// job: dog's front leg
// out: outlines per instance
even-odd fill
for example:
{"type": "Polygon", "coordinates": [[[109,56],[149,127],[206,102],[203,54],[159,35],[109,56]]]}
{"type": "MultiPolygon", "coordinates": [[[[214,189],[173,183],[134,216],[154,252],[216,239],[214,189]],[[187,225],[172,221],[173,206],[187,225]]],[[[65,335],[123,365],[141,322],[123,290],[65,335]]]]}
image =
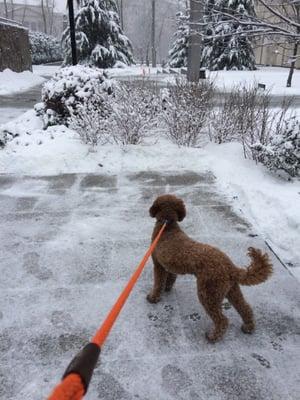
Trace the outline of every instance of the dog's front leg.
{"type": "Polygon", "coordinates": [[[154,285],[152,290],[147,296],[147,300],[151,303],[155,303],[159,302],[161,293],[165,288],[166,286],[166,282],[168,273],[167,272],[157,261],[153,259],[154,265],[154,285]]]}

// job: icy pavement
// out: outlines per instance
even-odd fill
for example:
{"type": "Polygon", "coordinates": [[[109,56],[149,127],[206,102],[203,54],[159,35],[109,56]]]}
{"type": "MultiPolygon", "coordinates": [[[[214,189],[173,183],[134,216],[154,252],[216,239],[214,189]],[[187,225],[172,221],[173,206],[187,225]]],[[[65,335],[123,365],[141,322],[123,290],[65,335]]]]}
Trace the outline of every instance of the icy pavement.
{"type": "MultiPolygon", "coordinates": [[[[42,177],[18,177],[11,175],[0,175],[1,228],[0,269],[0,398],[17,400],[46,398],[73,356],[91,337],[104,318],[147,248],[154,221],[147,214],[154,197],[165,192],[175,193],[186,201],[188,215],[182,226],[193,238],[219,246],[228,253],[238,265],[248,265],[247,246],[266,247],[255,228],[233,212],[226,199],[217,193],[213,175],[207,171],[200,174],[186,172],[162,174],[154,172],[140,172],[133,174],[120,173],[116,175],[71,174],[42,177]]],[[[204,333],[211,325],[197,299],[195,279],[189,276],[178,279],[174,290],[155,306],[146,302],[145,297],[152,284],[152,267],[149,263],[112,332],[102,352],[100,365],[95,373],[86,399],[125,400],[135,399],[152,400],[188,399],[197,400],[299,400],[300,386],[300,297],[299,284],[273,256],[275,272],[269,282],[259,286],[242,288],[254,308],[257,321],[257,330],[252,336],[244,335],[240,330],[241,320],[227,302],[223,307],[230,320],[230,326],[223,341],[214,345],[206,343],[204,333]]]]}

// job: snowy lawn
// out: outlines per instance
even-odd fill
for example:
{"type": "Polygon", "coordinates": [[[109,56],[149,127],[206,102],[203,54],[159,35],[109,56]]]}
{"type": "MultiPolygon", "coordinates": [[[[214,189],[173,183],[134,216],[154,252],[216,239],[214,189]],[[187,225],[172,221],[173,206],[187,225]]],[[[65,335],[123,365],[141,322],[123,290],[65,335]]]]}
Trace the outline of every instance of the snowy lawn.
{"type": "MultiPolygon", "coordinates": [[[[274,95],[284,95],[291,96],[300,95],[300,70],[295,70],[293,77],[292,85],[291,89],[286,87],[286,83],[288,76],[289,70],[288,68],[274,67],[257,67],[258,69],[254,71],[215,71],[211,72],[207,71],[207,77],[214,81],[217,88],[220,92],[230,92],[234,86],[243,84],[250,85],[254,84],[256,87],[258,83],[266,84],[266,90],[268,90],[274,95]]],[[[159,75],[160,78],[171,84],[174,82],[174,75],[159,75]]],[[[177,69],[178,73],[181,70],[177,69]]]]}
{"type": "Polygon", "coordinates": [[[287,182],[270,173],[263,165],[257,165],[252,160],[244,160],[241,145],[234,143],[221,145],[209,144],[204,149],[190,148],[179,148],[161,137],[158,144],[155,138],[149,139],[147,144],[136,146],[129,146],[122,148],[112,145],[100,146],[94,149],[80,142],[77,133],[63,126],[50,127],[47,131],[43,131],[41,122],[35,115],[33,111],[29,111],[21,117],[5,126],[8,130],[20,135],[12,141],[8,142],[6,148],[0,151],[0,173],[11,173],[21,175],[52,175],[66,173],[90,173],[115,174],[121,171],[131,172],[157,170],[162,171],[187,170],[197,172],[205,170],[211,170],[217,178],[217,183],[220,190],[229,197],[237,212],[243,213],[253,225],[275,249],[285,262],[289,264],[292,272],[300,278],[300,209],[299,205],[300,195],[300,182],[287,182]]]}
{"type": "Polygon", "coordinates": [[[286,87],[286,83],[288,76],[289,70],[288,68],[270,67],[258,67],[257,71],[220,71],[208,73],[211,79],[215,80],[217,87],[222,91],[230,91],[233,86],[244,83],[249,84],[253,83],[256,85],[259,83],[266,85],[266,89],[271,91],[272,94],[279,95],[300,95],[300,70],[295,70],[293,77],[292,85],[291,89],[286,87]]]}
{"type": "Polygon", "coordinates": [[[58,65],[46,65],[42,64],[40,65],[33,65],[32,67],[33,69],[33,73],[36,75],[44,77],[50,77],[54,75],[60,68],[60,66],[58,65]]]}
{"type": "Polygon", "coordinates": [[[14,72],[9,69],[5,69],[4,71],[0,72],[0,95],[6,95],[24,91],[34,86],[36,86],[44,82],[45,80],[44,78],[33,73],[29,71],[25,71],[20,73],[14,72]]]}

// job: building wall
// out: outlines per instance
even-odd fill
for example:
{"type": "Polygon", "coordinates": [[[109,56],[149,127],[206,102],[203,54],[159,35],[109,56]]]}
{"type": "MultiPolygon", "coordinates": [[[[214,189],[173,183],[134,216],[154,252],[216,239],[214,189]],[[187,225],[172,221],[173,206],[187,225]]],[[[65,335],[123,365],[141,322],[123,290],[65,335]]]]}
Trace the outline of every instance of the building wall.
{"type": "MultiPolygon", "coordinates": [[[[51,9],[46,15],[46,30],[43,15],[41,6],[19,4],[15,1],[13,8],[9,2],[7,3],[8,9],[8,18],[18,22],[25,26],[30,30],[36,32],[34,31],[43,32],[52,35],[60,39],[63,31],[64,19],[64,15],[61,13],[52,13],[51,9]]],[[[6,17],[5,13],[4,2],[0,0],[0,17],[6,17]]]]}
{"type": "Polygon", "coordinates": [[[7,20],[0,18],[0,72],[7,68],[17,72],[21,72],[25,70],[32,70],[32,65],[29,41],[28,30],[21,26],[19,26],[12,21],[7,20]]]}
{"type": "MultiPolygon", "coordinates": [[[[290,67],[290,63],[293,52],[293,45],[289,44],[289,38],[283,39],[281,37],[277,37],[273,36],[272,38],[264,37],[258,40],[256,44],[255,49],[256,63],[262,65],[275,66],[290,67]]],[[[257,16],[269,21],[273,23],[280,23],[280,20],[273,15],[264,7],[256,2],[256,10],[257,16]]],[[[280,7],[280,1],[275,0],[273,5],[278,7],[278,11],[281,12],[280,7]]],[[[297,60],[296,67],[300,69],[300,59],[297,60]]],[[[288,11],[292,12],[291,10],[288,11]]]]}

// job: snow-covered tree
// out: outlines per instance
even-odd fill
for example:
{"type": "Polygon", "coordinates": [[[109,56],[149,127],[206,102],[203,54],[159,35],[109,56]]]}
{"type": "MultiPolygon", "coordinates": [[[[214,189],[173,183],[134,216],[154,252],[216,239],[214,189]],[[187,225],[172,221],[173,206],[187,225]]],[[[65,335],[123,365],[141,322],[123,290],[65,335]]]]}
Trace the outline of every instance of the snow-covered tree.
{"type": "MultiPolygon", "coordinates": [[[[133,63],[132,48],[130,41],[123,33],[121,28],[115,0],[81,0],[81,5],[75,18],[76,39],[77,49],[77,56],[80,63],[94,65],[100,68],[108,68],[117,65],[129,65],[133,63]]],[[[71,64],[71,56],[70,33],[68,27],[63,34],[62,40],[65,52],[65,64],[71,64]]]]}
{"type": "Polygon", "coordinates": [[[255,70],[255,58],[251,41],[248,36],[243,34],[245,26],[240,24],[238,20],[234,18],[236,14],[245,22],[249,18],[255,15],[253,0],[206,0],[204,22],[206,23],[204,37],[204,46],[202,56],[201,64],[211,70],[255,70]]]}
{"type": "Polygon", "coordinates": [[[179,68],[187,65],[188,48],[189,36],[189,17],[188,12],[180,12],[176,14],[177,20],[177,30],[174,35],[175,40],[169,52],[169,56],[168,65],[174,68],[179,68]]]}

